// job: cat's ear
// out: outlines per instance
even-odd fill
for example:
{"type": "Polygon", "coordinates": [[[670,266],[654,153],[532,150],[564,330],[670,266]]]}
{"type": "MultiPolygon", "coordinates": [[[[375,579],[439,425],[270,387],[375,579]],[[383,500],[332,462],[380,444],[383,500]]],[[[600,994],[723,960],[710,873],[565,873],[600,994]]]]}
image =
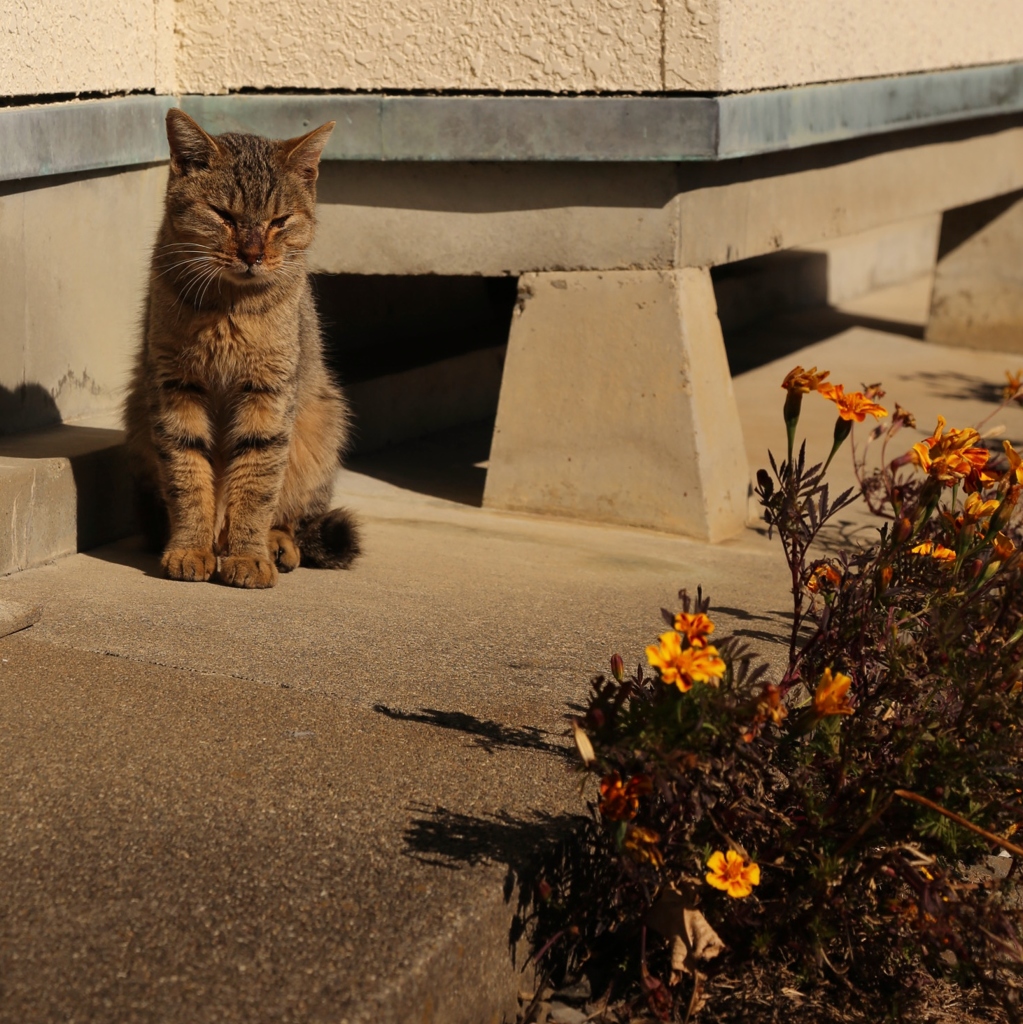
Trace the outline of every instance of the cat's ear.
{"type": "Polygon", "coordinates": [[[215,140],[202,129],[197,123],[181,110],[177,108],[170,108],[166,116],[166,126],[171,158],[170,162],[172,172],[176,175],[185,175],[191,171],[209,167],[219,150],[215,140]]]}
{"type": "Polygon", "coordinates": [[[286,165],[298,173],[310,184],[316,181],[321,154],[337,122],[331,121],[303,136],[285,141],[281,144],[286,165]]]}

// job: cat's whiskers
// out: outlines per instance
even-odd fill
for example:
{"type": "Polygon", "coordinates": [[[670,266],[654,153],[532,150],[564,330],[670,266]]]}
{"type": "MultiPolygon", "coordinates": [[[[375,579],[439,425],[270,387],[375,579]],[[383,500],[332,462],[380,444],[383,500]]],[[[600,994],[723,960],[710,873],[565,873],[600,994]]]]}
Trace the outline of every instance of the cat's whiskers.
{"type": "Polygon", "coordinates": [[[211,261],[211,257],[207,256],[201,256],[178,261],[166,268],[157,275],[158,278],[174,271],[190,265],[207,263],[211,261]]]}
{"type": "Polygon", "coordinates": [[[208,285],[218,273],[218,269],[214,267],[206,271],[194,284],[194,289],[195,297],[192,303],[194,309],[198,312],[201,306],[202,298],[208,285]]]}
{"type": "Polygon", "coordinates": [[[179,275],[178,282],[187,290],[193,282],[202,278],[209,267],[211,261],[207,260],[202,261],[198,266],[193,266],[179,275]]]}
{"type": "Polygon", "coordinates": [[[212,267],[209,265],[214,261],[206,260],[204,265],[197,268],[192,268],[188,273],[188,277],[181,295],[181,302],[187,301],[189,293],[194,289],[197,293],[199,288],[205,282],[207,275],[218,272],[219,269],[214,262],[212,267]]]}
{"type": "Polygon", "coordinates": [[[221,275],[221,271],[219,267],[214,267],[213,271],[207,276],[206,282],[201,293],[198,298],[196,304],[197,309],[201,307],[204,298],[209,286],[214,279],[218,280],[218,290],[219,288],[219,282],[221,275]]]}

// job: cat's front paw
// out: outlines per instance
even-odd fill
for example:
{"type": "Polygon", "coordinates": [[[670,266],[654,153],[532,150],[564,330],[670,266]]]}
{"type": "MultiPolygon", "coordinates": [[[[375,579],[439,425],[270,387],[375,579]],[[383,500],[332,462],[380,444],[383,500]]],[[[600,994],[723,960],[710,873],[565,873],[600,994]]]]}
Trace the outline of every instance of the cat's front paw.
{"type": "Polygon", "coordinates": [[[278,576],[277,568],[268,556],[228,555],[221,557],[218,576],[222,582],[231,586],[252,589],[260,589],[272,587],[276,584],[278,576]]]}
{"type": "Polygon", "coordinates": [[[202,582],[209,580],[216,568],[216,558],[212,550],[206,550],[190,548],[167,548],[160,562],[168,578],[181,581],[202,582]]]}

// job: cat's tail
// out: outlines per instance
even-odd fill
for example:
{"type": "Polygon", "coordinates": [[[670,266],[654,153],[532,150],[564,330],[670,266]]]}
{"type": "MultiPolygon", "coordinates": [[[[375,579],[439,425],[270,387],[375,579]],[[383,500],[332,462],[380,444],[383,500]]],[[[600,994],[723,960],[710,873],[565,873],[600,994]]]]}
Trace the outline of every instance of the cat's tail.
{"type": "Polygon", "coordinates": [[[310,567],[334,569],[348,569],[361,552],[360,530],[357,521],[347,509],[335,508],[302,523],[296,532],[296,538],[301,554],[301,564],[310,567]]]}

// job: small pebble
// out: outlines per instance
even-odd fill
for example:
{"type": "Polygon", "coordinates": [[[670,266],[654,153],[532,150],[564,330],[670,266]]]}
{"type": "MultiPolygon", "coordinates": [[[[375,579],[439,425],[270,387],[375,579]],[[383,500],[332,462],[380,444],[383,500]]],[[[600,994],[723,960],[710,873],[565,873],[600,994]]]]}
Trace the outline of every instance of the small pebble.
{"type": "Polygon", "coordinates": [[[564,1003],[556,1002],[550,1003],[548,1019],[552,1024],[586,1024],[587,1018],[585,1014],[579,1010],[564,1003]]]}
{"type": "Polygon", "coordinates": [[[572,984],[564,986],[553,993],[553,998],[567,1003],[584,1003],[590,999],[592,995],[590,980],[585,976],[572,984]]]}

